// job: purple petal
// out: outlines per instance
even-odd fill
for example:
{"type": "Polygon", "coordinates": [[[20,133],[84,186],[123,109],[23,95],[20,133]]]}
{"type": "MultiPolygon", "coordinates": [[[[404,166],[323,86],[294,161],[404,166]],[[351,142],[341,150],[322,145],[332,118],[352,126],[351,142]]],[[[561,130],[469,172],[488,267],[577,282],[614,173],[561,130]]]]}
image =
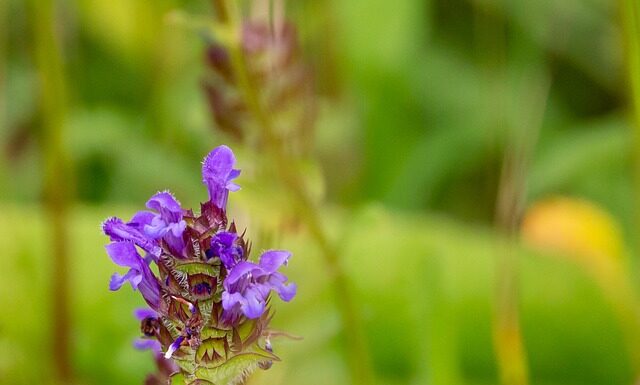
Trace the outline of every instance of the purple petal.
{"type": "Polygon", "coordinates": [[[253,319],[258,318],[264,313],[265,307],[265,300],[262,296],[258,291],[249,289],[245,295],[246,300],[242,309],[247,318],[253,319]]]}
{"type": "Polygon", "coordinates": [[[147,253],[144,258],[144,262],[148,265],[152,264],[150,263],[152,262],[156,262],[158,261],[158,257],[152,254],[148,253],[147,253]]]}
{"type": "Polygon", "coordinates": [[[129,241],[134,243],[146,251],[156,256],[160,256],[161,250],[159,246],[140,232],[135,226],[130,226],[124,223],[118,217],[112,217],[105,221],[102,226],[104,233],[109,236],[112,241],[129,241]]]}
{"type": "Polygon", "coordinates": [[[144,233],[148,236],[153,239],[158,239],[164,236],[168,230],[167,227],[167,223],[158,215],[152,219],[150,223],[144,226],[144,233]]]}
{"type": "Polygon", "coordinates": [[[291,284],[279,286],[276,290],[279,296],[283,301],[288,302],[294,298],[297,292],[297,286],[295,283],[291,283],[291,284]]]}
{"type": "Polygon", "coordinates": [[[236,233],[228,232],[219,232],[211,239],[211,248],[212,256],[218,256],[221,260],[227,269],[231,269],[239,262],[243,259],[243,250],[238,244],[234,244],[238,237],[236,233]]]}
{"type": "Polygon", "coordinates": [[[105,246],[108,255],[109,255],[113,262],[121,266],[135,268],[139,267],[141,259],[141,257],[138,253],[133,243],[127,242],[113,242],[110,244],[105,246]]]}
{"type": "Polygon", "coordinates": [[[131,281],[131,284],[134,288],[138,286],[142,279],[142,274],[138,271],[134,269],[130,269],[125,275],[121,275],[117,273],[114,273],[111,278],[109,285],[110,291],[116,291],[120,289],[123,284],[127,281],[131,281]]]}
{"type": "Polygon", "coordinates": [[[261,268],[270,273],[277,271],[283,264],[287,264],[288,260],[291,256],[291,253],[287,251],[277,250],[271,250],[263,253],[260,259],[259,264],[261,268]]]}
{"type": "Polygon", "coordinates": [[[220,209],[225,210],[229,191],[237,191],[240,187],[231,181],[239,176],[240,170],[234,169],[235,157],[232,151],[229,147],[222,145],[211,151],[204,160],[202,170],[203,183],[207,186],[210,199],[210,201],[220,209]]]}
{"type": "Polygon", "coordinates": [[[239,263],[230,271],[228,276],[225,278],[224,283],[226,285],[231,286],[248,273],[260,268],[256,265],[250,262],[244,261],[239,263]]]}
{"type": "Polygon", "coordinates": [[[225,186],[227,190],[232,191],[230,192],[235,192],[241,189],[241,187],[237,184],[233,182],[228,182],[226,186],[225,186]]]}
{"type": "Polygon", "coordinates": [[[230,293],[225,290],[222,294],[222,305],[224,310],[231,310],[237,305],[241,306],[246,302],[244,297],[239,293],[230,293]]]}
{"type": "Polygon", "coordinates": [[[212,243],[216,242],[225,247],[230,247],[233,243],[238,237],[236,233],[228,232],[224,231],[216,234],[212,240],[212,243]]]}
{"type": "Polygon", "coordinates": [[[170,359],[175,351],[179,349],[184,338],[183,336],[179,336],[170,346],[164,356],[165,358],[166,359],[170,359]]]}
{"type": "Polygon", "coordinates": [[[134,315],[137,319],[141,321],[147,318],[157,318],[159,314],[155,311],[151,309],[147,308],[139,308],[134,311],[134,315]]]}
{"type": "Polygon", "coordinates": [[[183,219],[183,211],[178,201],[168,192],[160,192],[151,197],[147,203],[147,207],[158,212],[150,220],[147,216],[147,221],[143,228],[146,235],[152,239],[156,239],[163,238],[174,252],[180,256],[185,246],[183,238],[183,234],[186,228],[186,223],[183,219]]]}
{"type": "Polygon", "coordinates": [[[160,291],[160,286],[158,280],[153,273],[149,267],[143,262],[141,266],[143,274],[143,278],[137,288],[140,292],[147,303],[153,310],[158,310],[160,305],[161,300],[160,291]]]}
{"type": "Polygon", "coordinates": [[[141,232],[144,226],[150,224],[155,216],[155,214],[151,212],[147,211],[139,211],[132,217],[131,221],[127,223],[130,226],[135,228],[141,232]]]}
{"type": "MultiPolygon", "coordinates": [[[[227,179],[228,181],[236,178],[241,174],[241,170],[237,169],[232,169],[229,173],[227,179]]],[[[235,159],[234,160],[235,162],[235,159]]]]}
{"type": "Polygon", "coordinates": [[[233,167],[235,163],[235,157],[231,149],[224,145],[222,145],[212,150],[206,157],[203,163],[202,174],[204,183],[208,184],[209,181],[224,182],[224,186],[228,181],[229,176],[232,179],[239,175],[239,170],[234,170],[233,167]]]}
{"type": "Polygon", "coordinates": [[[162,348],[160,342],[154,339],[136,339],[133,344],[136,349],[141,350],[151,350],[158,353],[162,351],[162,348]]]}
{"type": "Polygon", "coordinates": [[[154,195],[147,201],[146,206],[150,209],[154,210],[160,213],[164,217],[181,218],[182,214],[182,209],[179,203],[170,192],[167,191],[163,192],[159,192],[154,195]]]}
{"type": "Polygon", "coordinates": [[[248,318],[258,318],[264,313],[267,299],[273,289],[285,301],[290,301],[296,294],[297,288],[296,284],[287,284],[288,279],[285,275],[277,271],[280,266],[286,264],[291,255],[289,251],[272,250],[266,252],[261,256],[259,265],[246,261],[242,261],[232,268],[223,283],[224,289],[222,294],[223,310],[224,308],[223,319],[227,322],[233,323],[237,322],[240,316],[239,310],[248,318]]]}
{"type": "Polygon", "coordinates": [[[185,230],[187,225],[186,221],[182,220],[180,221],[172,224],[167,227],[169,231],[173,236],[182,238],[182,235],[185,230]]]}
{"type": "Polygon", "coordinates": [[[139,290],[149,306],[155,309],[159,308],[160,300],[160,287],[157,279],[147,264],[138,253],[134,245],[129,242],[114,242],[106,246],[107,252],[113,261],[120,266],[130,267],[129,272],[123,276],[116,273],[112,276],[110,284],[111,291],[119,289],[126,280],[129,280],[133,288],[139,290]]]}
{"type": "Polygon", "coordinates": [[[166,234],[164,235],[164,239],[169,245],[172,249],[180,255],[184,249],[185,245],[183,237],[183,234],[186,228],[186,223],[184,220],[178,221],[180,222],[169,224],[166,228],[166,234]]]}

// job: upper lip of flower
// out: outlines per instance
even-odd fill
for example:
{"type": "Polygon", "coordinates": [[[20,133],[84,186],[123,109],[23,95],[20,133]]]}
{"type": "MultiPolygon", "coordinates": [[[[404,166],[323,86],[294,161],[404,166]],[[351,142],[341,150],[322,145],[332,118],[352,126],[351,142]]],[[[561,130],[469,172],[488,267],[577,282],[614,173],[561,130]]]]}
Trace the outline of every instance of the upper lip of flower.
{"type": "Polygon", "coordinates": [[[210,201],[222,210],[226,210],[227,199],[229,191],[236,191],[240,189],[240,186],[231,181],[240,175],[240,170],[233,168],[235,163],[235,156],[229,147],[223,145],[214,149],[207,155],[203,161],[202,171],[203,183],[207,186],[209,194],[210,201]]]}
{"type": "Polygon", "coordinates": [[[161,248],[154,240],[150,239],[144,234],[134,225],[126,224],[120,219],[116,217],[111,217],[104,221],[102,225],[103,232],[110,237],[111,241],[130,241],[149,253],[157,257],[161,254],[161,248]]]}

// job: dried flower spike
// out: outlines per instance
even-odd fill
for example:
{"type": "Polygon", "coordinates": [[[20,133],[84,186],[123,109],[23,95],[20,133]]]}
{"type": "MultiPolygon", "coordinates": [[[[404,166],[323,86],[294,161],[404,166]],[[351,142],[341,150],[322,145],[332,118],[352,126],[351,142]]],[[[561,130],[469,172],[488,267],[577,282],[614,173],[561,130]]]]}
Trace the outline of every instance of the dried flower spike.
{"type": "MultiPolygon", "coordinates": [[[[266,20],[248,20],[242,23],[240,47],[244,56],[248,80],[255,90],[261,106],[267,111],[279,137],[286,138],[287,148],[294,155],[307,155],[310,150],[316,111],[312,73],[304,61],[298,42],[297,31],[292,23],[282,21],[272,25],[266,20]]],[[[238,75],[233,67],[231,54],[228,47],[222,42],[209,40],[206,55],[206,62],[209,70],[203,81],[203,85],[210,109],[218,129],[245,143],[258,144],[261,140],[252,136],[252,121],[256,116],[241,88],[238,75]]]]}
{"type": "Polygon", "coordinates": [[[234,181],[241,172],[234,168],[235,160],[233,152],[225,145],[214,149],[204,160],[202,170],[203,182],[208,188],[209,200],[201,205],[200,213],[196,215],[191,209],[185,210],[170,192],[160,192],[151,197],[145,206],[151,211],[140,211],[127,223],[115,217],[106,220],[101,228],[111,241],[106,247],[107,253],[116,264],[130,269],[123,275],[116,273],[111,277],[110,290],[117,290],[128,281],[135,290],[139,290],[150,309],[137,310],[135,315],[141,322],[142,338],[134,342],[137,348],[155,350],[157,360],[169,360],[159,378],[169,378],[170,367],[182,374],[188,384],[239,384],[256,368],[267,368],[279,358],[273,354],[268,326],[271,317],[269,304],[271,292],[275,291],[282,300],[289,301],[296,295],[296,285],[288,282],[287,277],[278,271],[292,256],[288,251],[272,250],[264,252],[257,263],[248,260],[250,248],[243,234],[238,234],[234,222],[228,223],[226,208],[229,192],[241,189],[234,181]]]}

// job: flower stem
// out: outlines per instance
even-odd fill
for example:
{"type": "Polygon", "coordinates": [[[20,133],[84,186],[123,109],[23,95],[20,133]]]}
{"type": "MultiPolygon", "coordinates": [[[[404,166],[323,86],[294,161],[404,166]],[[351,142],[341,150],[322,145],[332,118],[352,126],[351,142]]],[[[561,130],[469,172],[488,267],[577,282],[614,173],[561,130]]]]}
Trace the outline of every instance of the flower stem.
{"type": "Polygon", "coordinates": [[[54,357],[55,374],[57,382],[67,384],[72,382],[72,369],[70,359],[70,332],[68,241],[67,219],[69,200],[69,179],[67,155],[64,148],[64,128],[66,111],[63,68],[60,45],[56,37],[55,14],[55,0],[32,0],[28,2],[34,41],[34,57],[39,77],[42,128],[40,140],[43,155],[44,175],[44,203],[49,215],[50,238],[49,243],[53,263],[51,274],[52,280],[51,301],[53,321],[52,357],[54,357]]]}
{"type": "Polygon", "coordinates": [[[372,384],[374,379],[358,312],[355,307],[346,274],[340,262],[336,248],[329,239],[323,227],[315,205],[309,197],[303,184],[301,177],[284,151],[284,143],[277,134],[270,116],[261,103],[257,92],[251,81],[247,69],[241,43],[241,30],[240,13],[236,0],[215,0],[215,9],[219,10],[218,21],[221,25],[228,28],[230,33],[235,34],[229,46],[230,56],[235,75],[246,102],[261,128],[265,142],[274,159],[281,179],[291,194],[298,213],[306,225],[311,235],[318,245],[324,258],[332,280],[338,303],[338,309],[341,315],[346,342],[347,355],[350,362],[351,379],[353,384],[372,384]]]}

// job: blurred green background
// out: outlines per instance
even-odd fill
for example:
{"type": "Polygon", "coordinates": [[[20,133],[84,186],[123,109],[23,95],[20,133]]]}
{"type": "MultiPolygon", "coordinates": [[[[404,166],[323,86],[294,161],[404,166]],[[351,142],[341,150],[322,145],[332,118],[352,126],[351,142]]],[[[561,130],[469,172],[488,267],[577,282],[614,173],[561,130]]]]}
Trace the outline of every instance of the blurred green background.
{"type": "MultiPolygon", "coordinates": [[[[624,47],[635,39],[622,29],[625,1],[583,0],[502,2],[497,0],[299,0],[286,2],[286,17],[298,29],[299,57],[313,78],[313,128],[303,134],[311,146],[297,161],[346,272],[369,357],[364,357],[377,384],[498,384],[500,375],[493,328],[502,273],[520,278],[511,296],[516,299],[531,384],[632,384],[640,372],[640,303],[637,298],[638,212],[633,155],[640,151],[630,115],[628,72],[631,54],[624,47]],[[499,269],[504,260],[515,262],[511,269],[499,269]]],[[[113,294],[106,284],[116,268],[104,253],[100,222],[111,214],[129,218],[157,190],[170,189],[186,207],[195,207],[207,197],[200,180],[200,161],[211,148],[226,142],[237,152],[243,189],[231,196],[231,214],[259,248],[279,247],[294,251],[287,275],[300,286],[297,298],[289,304],[276,303],[275,326],[304,337],[303,341],[276,341],[274,348],[284,361],[252,377],[248,384],[348,384],[351,357],[325,258],[291,208],[275,177],[263,169],[260,147],[224,132],[216,124],[202,86],[209,75],[204,52],[210,37],[199,27],[215,19],[209,1],[181,0],[1,0],[0,15],[0,384],[56,384],[59,361],[55,321],[59,300],[69,305],[68,336],[71,370],[64,381],[76,384],[140,384],[153,367],[151,354],[131,347],[140,327],[131,312],[144,302],[127,287],[113,294]],[[55,217],[63,217],[69,268],[57,269],[55,217]],[[67,300],[53,283],[62,273],[70,288],[67,300]]],[[[255,5],[245,1],[247,16],[255,5]]]]}

